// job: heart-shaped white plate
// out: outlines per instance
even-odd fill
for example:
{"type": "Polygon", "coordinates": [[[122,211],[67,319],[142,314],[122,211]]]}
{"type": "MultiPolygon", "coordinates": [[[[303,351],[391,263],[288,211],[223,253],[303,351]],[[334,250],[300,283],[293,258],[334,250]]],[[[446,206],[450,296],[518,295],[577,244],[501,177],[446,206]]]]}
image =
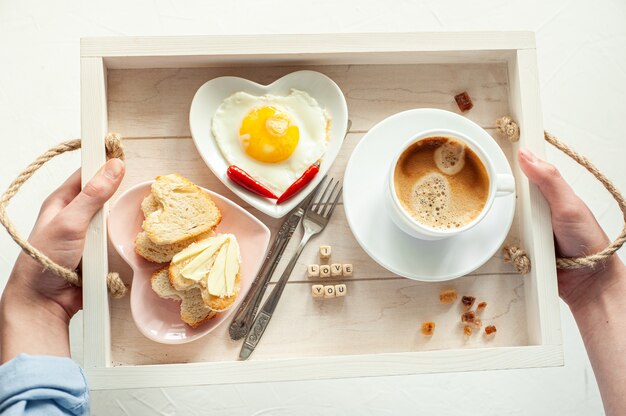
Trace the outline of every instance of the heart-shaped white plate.
{"type": "Polygon", "coordinates": [[[283,217],[299,204],[317,185],[329,169],[339,152],[348,128],[348,112],[345,97],[334,81],[319,72],[304,70],[291,73],[266,86],[238,77],[221,77],[210,80],[200,87],[193,98],[190,110],[190,129],[196,148],[205,162],[214,174],[231,190],[242,199],[258,210],[274,218],[283,217]],[[265,198],[242,188],[227,177],[226,172],[229,165],[223,156],[211,131],[212,117],[224,99],[235,93],[240,91],[259,96],[269,94],[287,96],[293,88],[304,91],[317,100],[320,106],[326,110],[331,120],[331,126],[327,150],[321,161],[319,173],[307,186],[294,197],[279,205],[275,204],[275,200],[265,198]]]}

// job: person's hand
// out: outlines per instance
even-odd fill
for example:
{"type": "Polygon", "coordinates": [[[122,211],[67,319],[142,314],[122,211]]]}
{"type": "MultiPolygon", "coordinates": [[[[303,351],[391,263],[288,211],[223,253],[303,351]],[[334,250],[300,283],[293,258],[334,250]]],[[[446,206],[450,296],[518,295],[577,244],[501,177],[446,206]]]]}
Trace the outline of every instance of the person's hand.
{"type": "MultiPolygon", "coordinates": [[[[100,170],[81,190],[80,171],[75,172],[68,180],[51,194],[42,205],[39,215],[29,238],[29,242],[56,263],[72,270],[77,269],[82,256],[86,231],[90,220],[119,187],[125,171],[124,163],[119,159],[110,159],[100,170]]],[[[69,320],[82,306],[82,291],[51,272],[43,270],[40,264],[23,252],[19,256],[4,292],[4,298],[24,304],[45,306],[51,312],[69,320]]]]}
{"type": "MultiPolygon", "coordinates": [[[[585,203],[579,198],[553,165],[539,159],[528,150],[520,149],[519,154],[520,166],[530,181],[536,185],[545,197],[550,207],[557,257],[574,257],[583,256],[595,253],[605,248],[610,242],[608,238],[585,203]]],[[[558,281],[560,297],[572,308],[582,307],[598,298],[604,291],[608,290],[624,272],[624,266],[617,255],[613,255],[607,262],[594,268],[586,268],[570,270],[558,270],[558,281]]]]}

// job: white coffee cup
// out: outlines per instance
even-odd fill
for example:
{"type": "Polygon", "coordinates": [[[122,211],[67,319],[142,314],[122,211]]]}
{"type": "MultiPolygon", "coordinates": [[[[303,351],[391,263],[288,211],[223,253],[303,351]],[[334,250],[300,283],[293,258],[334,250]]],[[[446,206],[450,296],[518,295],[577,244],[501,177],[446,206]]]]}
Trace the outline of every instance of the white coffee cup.
{"type": "Polygon", "coordinates": [[[512,175],[497,173],[490,157],[479,143],[467,136],[456,131],[444,129],[436,129],[422,132],[413,137],[405,143],[392,160],[386,184],[385,196],[387,209],[392,220],[401,230],[414,237],[426,240],[437,240],[451,237],[469,230],[481,221],[488,213],[496,197],[509,195],[515,192],[515,180],[512,175]],[[458,228],[435,228],[419,222],[410,215],[401,204],[395,189],[394,176],[396,166],[401,156],[407,148],[418,142],[433,137],[449,137],[457,140],[468,146],[481,160],[487,172],[489,179],[489,190],[486,202],[480,214],[470,222],[458,228]]]}

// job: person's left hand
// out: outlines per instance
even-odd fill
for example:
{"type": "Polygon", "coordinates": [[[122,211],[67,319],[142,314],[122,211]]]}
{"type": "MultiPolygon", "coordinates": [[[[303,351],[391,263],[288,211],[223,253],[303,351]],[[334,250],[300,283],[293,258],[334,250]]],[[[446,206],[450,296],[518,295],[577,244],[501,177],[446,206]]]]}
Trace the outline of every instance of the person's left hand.
{"type": "MultiPolygon", "coordinates": [[[[49,196],[42,205],[39,215],[29,238],[30,243],[58,264],[73,270],[77,268],[81,260],[87,228],[92,218],[118,188],[124,175],[125,169],[124,163],[119,159],[110,159],[99,171],[81,190],[80,170],[76,172],[62,185],[49,196]]],[[[3,298],[26,305],[40,305],[46,307],[50,313],[59,314],[68,321],[82,306],[82,289],[69,284],[63,279],[49,271],[44,270],[40,264],[23,252],[19,256],[3,294],[3,298]]]]}

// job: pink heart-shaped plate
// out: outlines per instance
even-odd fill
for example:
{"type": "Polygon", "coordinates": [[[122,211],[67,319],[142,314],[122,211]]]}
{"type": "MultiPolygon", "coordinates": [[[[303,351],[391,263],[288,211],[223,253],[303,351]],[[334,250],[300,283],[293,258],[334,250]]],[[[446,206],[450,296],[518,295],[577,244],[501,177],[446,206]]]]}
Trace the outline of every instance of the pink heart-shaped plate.
{"type": "Polygon", "coordinates": [[[183,323],[180,318],[180,302],[159,297],[151,288],[150,279],[153,272],[166,266],[149,262],[135,253],[134,239],[140,230],[144,218],[140,206],[143,198],[150,193],[150,187],[153,181],[149,181],[137,185],[124,192],[111,206],[108,218],[108,232],[110,240],[119,254],[133,270],[133,277],[130,303],[132,315],[137,327],[146,337],[159,343],[172,344],[180,344],[192,341],[206,335],[224,321],[236,309],[246,294],[263,261],[270,237],[270,230],[260,221],[238,205],[226,198],[209,190],[204,189],[211,197],[222,213],[222,220],[216,229],[216,233],[233,233],[237,238],[242,256],[241,275],[241,289],[237,302],[227,311],[218,313],[216,317],[194,329],[183,323]]]}

